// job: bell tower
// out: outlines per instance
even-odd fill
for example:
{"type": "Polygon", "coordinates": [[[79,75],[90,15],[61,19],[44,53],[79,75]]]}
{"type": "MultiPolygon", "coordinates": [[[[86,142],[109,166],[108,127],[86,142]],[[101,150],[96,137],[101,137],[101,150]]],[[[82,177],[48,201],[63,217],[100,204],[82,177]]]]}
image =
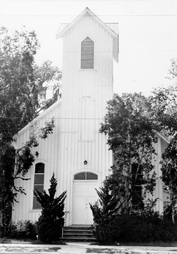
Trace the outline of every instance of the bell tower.
{"type": "Polygon", "coordinates": [[[87,215],[86,218],[82,218],[78,209],[83,212],[83,216],[87,214],[86,209],[88,200],[93,201],[97,198],[93,190],[104,180],[112,163],[112,154],[107,145],[107,137],[103,134],[99,133],[100,124],[103,120],[106,113],[106,109],[107,101],[112,99],[113,91],[113,60],[118,61],[118,24],[106,24],[102,21],[87,7],[74,21],[69,24],[62,24],[57,34],[57,38],[63,38],[63,66],[62,70],[63,74],[62,83],[62,96],[60,112],[61,121],[60,126],[60,142],[62,149],[59,153],[60,166],[59,175],[59,179],[63,179],[65,173],[67,179],[65,183],[64,189],[70,190],[70,195],[67,206],[69,213],[67,220],[67,224],[90,224],[92,219],[87,215]],[[88,189],[92,196],[88,197],[88,189]],[[92,175],[93,179],[86,179],[92,175]],[[81,198],[79,192],[84,194],[81,198]],[[84,179],[77,179],[79,176],[84,179]]]}

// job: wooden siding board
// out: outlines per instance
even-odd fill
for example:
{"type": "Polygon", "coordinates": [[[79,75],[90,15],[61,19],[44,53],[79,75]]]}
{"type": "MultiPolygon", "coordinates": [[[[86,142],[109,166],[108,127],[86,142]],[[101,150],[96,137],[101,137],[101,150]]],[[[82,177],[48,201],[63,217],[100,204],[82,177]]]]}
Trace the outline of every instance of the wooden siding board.
{"type": "MultiPolygon", "coordinates": [[[[80,171],[88,170],[99,173],[99,179],[100,185],[108,173],[108,169],[112,164],[112,156],[111,151],[108,151],[108,147],[106,143],[106,136],[99,133],[99,128],[106,111],[106,103],[112,96],[112,45],[112,39],[107,32],[103,30],[101,26],[94,21],[89,17],[82,22],[78,22],[71,31],[67,33],[63,39],[63,88],[62,99],[60,104],[52,111],[46,114],[44,118],[48,119],[53,116],[56,117],[54,132],[45,140],[40,140],[39,155],[38,161],[43,158],[46,161],[45,188],[49,187],[49,180],[53,171],[56,173],[58,183],[58,194],[67,189],[66,210],[71,211],[67,216],[67,223],[71,223],[72,203],[72,192],[73,174],[80,171]],[[94,140],[89,142],[88,141],[82,142],[79,141],[79,116],[80,106],[79,101],[84,96],[90,96],[95,102],[95,111],[89,113],[95,127],[95,131],[94,140]],[[94,41],[94,69],[90,70],[81,70],[80,67],[81,47],[80,49],[81,41],[88,36],[94,41]],[[84,160],[88,161],[88,165],[84,165],[84,160]]],[[[28,197],[20,197],[20,204],[27,204],[27,207],[18,207],[15,211],[13,217],[17,220],[19,218],[35,220],[39,217],[39,211],[31,210],[30,204],[25,203],[25,199],[29,200],[32,196],[33,178],[33,169],[30,174],[31,181],[25,185],[29,192],[28,197]]],[[[24,142],[28,139],[29,135],[28,131],[25,131],[23,136],[18,137],[18,145],[24,142]]],[[[39,119],[40,126],[42,125],[45,119],[39,119]]]]}
{"type": "MultiPolygon", "coordinates": [[[[37,149],[39,150],[39,157],[37,161],[46,160],[46,167],[44,188],[48,189],[51,176],[53,171],[56,173],[58,183],[58,194],[67,189],[66,209],[70,212],[67,216],[67,220],[66,224],[72,223],[72,193],[73,175],[77,172],[86,170],[98,173],[100,185],[105,178],[112,163],[112,153],[107,144],[107,136],[99,133],[100,122],[101,123],[106,112],[106,102],[112,98],[113,84],[112,74],[113,72],[113,40],[109,33],[90,17],[87,16],[79,22],[67,33],[63,39],[63,91],[61,103],[51,111],[45,114],[43,118],[38,119],[39,126],[43,126],[44,122],[54,116],[56,119],[54,133],[45,140],[40,140],[40,145],[37,149]],[[90,111],[89,115],[92,119],[95,129],[94,141],[80,141],[79,132],[80,116],[84,117],[80,112],[81,108],[80,99],[87,95],[95,101],[95,109],[90,111]],[[88,70],[80,70],[81,52],[81,42],[88,36],[94,41],[94,69],[88,70]],[[88,160],[88,164],[84,165],[84,160],[88,160]]],[[[18,199],[20,203],[15,205],[15,210],[13,213],[13,220],[18,221],[19,219],[29,219],[33,221],[37,220],[40,212],[32,210],[32,198],[32,194],[34,178],[34,165],[28,175],[32,179],[27,182],[23,182],[18,181],[20,185],[27,189],[27,196],[22,195],[18,195],[18,199]]],[[[25,129],[19,136],[17,142],[18,148],[27,141],[29,137],[29,129],[25,129]]],[[[159,170],[159,162],[161,154],[161,147],[159,142],[156,148],[159,154],[155,162],[155,171],[159,170]]],[[[154,198],[158,197],[161,193],[161,184],[159,179],[157,183],[157,188],[154,193],[154,198]]],[[[162,205],[158,202],[157,209],[161,211],[162,205]]]]}

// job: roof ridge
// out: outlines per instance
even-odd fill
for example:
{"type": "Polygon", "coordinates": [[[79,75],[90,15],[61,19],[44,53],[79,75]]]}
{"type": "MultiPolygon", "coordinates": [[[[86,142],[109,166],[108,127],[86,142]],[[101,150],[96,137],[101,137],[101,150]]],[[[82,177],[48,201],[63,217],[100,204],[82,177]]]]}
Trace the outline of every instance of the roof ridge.
{"type": "MultiPolygon", "coordinates": [[[[114,37],[117,38],[118,36],[118,34],[110,28],[110,27],[106,24],[110,22],[107,22],[105,23],[87,7],[81,12],[81,14],[77,16],[76,17],[72,22],[71,20],[70,24],[69,22],[67,26],[62,29],[64,30],[59,29],[57,33],[56,38],[61,38],[73,25],[81,19],[81,18],[86,12],[96,19],[99,24],[100,22],[100,25],[104,26],[107,31],[114,37]]],[[[116,24],[115,21],[114,24],[116,24]]],[[[111,25],[111,22],[110,23],[111,25]]]]}

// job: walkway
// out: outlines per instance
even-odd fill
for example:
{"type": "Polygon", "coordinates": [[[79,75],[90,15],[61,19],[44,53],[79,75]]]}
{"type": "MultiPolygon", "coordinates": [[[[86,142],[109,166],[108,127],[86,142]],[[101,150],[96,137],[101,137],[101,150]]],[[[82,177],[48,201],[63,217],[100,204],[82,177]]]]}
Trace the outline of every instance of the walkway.
{"type": "Polygon", "coordinates": [[[0,253],[7,254],[17,254],[21,253],[30,254],[40,254],[38,253],[47,254],[52,254],[50,253],[57,254],[84,254],[88,253],[97,254],[99,253],[104,254],[177,254],[177,247],[150,247],[140,246],[142,247],[132,246],[125,247],[123,246],[105,246],[91,245],[88,243],[67,243],[67,245],[44,245],[22,244],[0,244],[0,253]]]}

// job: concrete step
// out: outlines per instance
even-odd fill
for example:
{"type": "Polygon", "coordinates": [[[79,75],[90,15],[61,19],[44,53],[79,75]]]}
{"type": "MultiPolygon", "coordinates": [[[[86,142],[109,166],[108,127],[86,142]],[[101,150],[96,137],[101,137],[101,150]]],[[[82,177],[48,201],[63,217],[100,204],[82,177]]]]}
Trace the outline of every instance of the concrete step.
{"type": "Polygon", "coordinates": [[[92,236],[93,236],[93,233],[89,232],[64,232],[64,235],[67,236],[89,236],[87,237],[92,236]]]}
{"type": "Polygon", "coordinates": [[[92,228],[90,226],[78,225],[80,226],[75,226],[71,225],[73,226],[64,227],[63,229],[63,233],[62,240],[70,242],[68,241],[75,242],[73,241],[80,242],[78,241],[85,242],[92,242],[96,241],[96,240],[93,235],[92,228]]]}
{"type": "Polygon", "coordinates": [[[90,237],[91,238],[85,237],[62,237],[61,239],[65,242],[96,242],[96,240],[93,236],[92,238],[90,237]]]}

